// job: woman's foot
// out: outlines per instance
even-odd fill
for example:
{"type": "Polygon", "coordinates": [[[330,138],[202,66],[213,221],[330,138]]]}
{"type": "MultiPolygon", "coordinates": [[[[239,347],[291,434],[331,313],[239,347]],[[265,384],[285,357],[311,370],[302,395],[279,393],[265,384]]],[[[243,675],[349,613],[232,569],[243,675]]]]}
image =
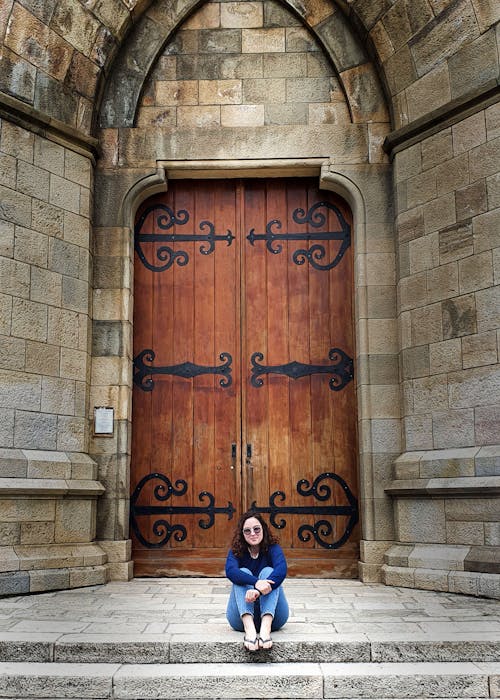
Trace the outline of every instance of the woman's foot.
{"type": "Polygon", "coordinates": [[[248,651],[253,652],[257,651],[259,648],[259,638],[257,637],[253,638],[255,639],[250,639],[246,637],[244,637],[243,644],[244,644],[244,648],[248,651]]]}
{"type": "Polygon", "coordinates": [[[268,650],[272,649],[273,643],[272,638],[270,637],[265,638],[259,637],[259,648],[263,650],[268,650]]]}

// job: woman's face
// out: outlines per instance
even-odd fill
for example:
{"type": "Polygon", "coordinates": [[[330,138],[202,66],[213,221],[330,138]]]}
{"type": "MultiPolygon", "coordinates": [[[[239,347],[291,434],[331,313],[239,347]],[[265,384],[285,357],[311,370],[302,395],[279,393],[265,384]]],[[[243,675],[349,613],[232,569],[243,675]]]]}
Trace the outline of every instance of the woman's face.
{"type": "Polygon", "coordinates": [[[244,521],[243,528],[243,534],[246,541],[248,545],[254,546],[258,545],[262,542],[263,538],[263,531],[262,526],[258,519],[254,517],[250,517],[244,521]]]}

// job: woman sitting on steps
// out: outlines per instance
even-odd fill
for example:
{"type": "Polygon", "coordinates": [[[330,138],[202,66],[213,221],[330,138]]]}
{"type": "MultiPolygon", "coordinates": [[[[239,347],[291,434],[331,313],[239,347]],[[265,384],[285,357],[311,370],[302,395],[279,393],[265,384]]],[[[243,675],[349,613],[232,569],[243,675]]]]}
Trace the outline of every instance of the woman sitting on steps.
{"type": "Polygon", "coordinates": [[[272,648],[271,631],[279,629],[286,623],[289,613],[288,603],[282,587],[287,571],[286,560],[282,549],[277,540],[270,532],[267,524],[258,513],[248,511],[239,519],[226,560],[226,576],[233,583],[226,614],[230,626],[237,631],[244,631],[244,646],[249,651],[254,652],[260,649],[268,650],[272,648]]]}

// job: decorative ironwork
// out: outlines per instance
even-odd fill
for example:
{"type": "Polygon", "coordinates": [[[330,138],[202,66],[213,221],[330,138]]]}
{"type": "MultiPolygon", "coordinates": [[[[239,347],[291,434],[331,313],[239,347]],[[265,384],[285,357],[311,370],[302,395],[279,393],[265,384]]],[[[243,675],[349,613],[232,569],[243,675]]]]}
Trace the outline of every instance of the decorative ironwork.
{"type": "Polygon", "coordinates": [[[253,228],[247,237],[252,246],[259,240],[265,240],[268,251],[275,255],[282,252],[283,245],[275,241],[293,240],[298,241],[322,241],[337,240],[342,242],[334,259],[325,264],[320,263],[326,259],[326,251],[324,245],[316,243],[309,248],[302,248],[295,251],[292,256],[293,262],[297,265],[303,265],[306,261],[317,270],[324,271],[331,270],[340,262],[351,242],[351,229],[340,210],[334,205],[324,201],[320,201],[311,206],[307,212],[301,208],[295,209],[292,215],[293,221],[298,224],[307,224],[314,228],[319,228],[325,225],[327,218],[325,214],[319,210],[323,208],[335,212],[340,224],[340,230],[335,231],[292,233],[280,233],[273,229],[282,230],[282,222],[278,219],[273,219],[266,224],[266,234],[256,234],[253,228]]]}
{"type": "Polygon", "coordinates": [[[309,365],[294,361],[287,364],[270,366],[259,364],[264,358],[263,353],[257,352],[253,353],[251,357],[251,384],[257,388],[263,386],[263,380],[259,375],[268,374],[282,374],[294,379],[318,373],[324,373],[333,375],[329,381],[330,389],[334,391],[339,391],[345,387],[353,378],[353,361],[344,351],[339,348],[332,348],[329,353],[329,359],[334,363],[331,365],[309,365]]]}
{"type": "Polygon", "coordinates": [[[131,527],[137,538],[145,547],[155,549],[163,547],[173,536],[175,541],[182,542],[187,538],[187,528],[181,523],[172,524],[161,517],[154,521],[151,527],[153,535],[159,539],[155,541],[148,540],[141,531],[137,518],[144,516],[186,515],[201,514],[209,519],[199,519],[198,526],[203,529],[209,529],[214,525],[216,514],[227,514],[228,520],[232,519],[235,509],[232,503],[228,502],[227,507],[215,507],[215,497],[207,491],[200,492],[199,497],[200,503],[208,498],[208,506],[138,505],[137,502],[146,484],[155,478],[161,482],[153,488],[154,498],[160,502],[166,501],[172,496],[183,496],[187,491],[188,486],[186,480],[178,479],[173,486],[169,478],[163,474],[154,472],[147,475],[140,480],[131,497],[130,506],[130,521],[131,527]]]}
{"type": "Polygon", "coordinates": [[[147,208],[140,217],[134,229],[134,246],[140,260],[148,269],[154,272],[161,272],[168,269],[176,262],[178,266],[185,266],[189,261],[189,254],[183,250],[175,250],[167,245],[160,246],[156,251],[156,258],[163,264],[157,265],[150,263],[147,259],[142,248],[142,243],[151,243],[158,244],[162,243],[193,242],[201,242],[209,245],[201,245],[199,250],[202,255],[208,255],[213,252],[217,241],[226,241],[229,247],[235,237],[229,229],[226,234],[216,234],[214,224],[206,220],[199,223],[199,231],[208,231],[207,233],[197,234],[163,233],[143,233],[142,228],[145,221],[151,212],[159,210],[165,213],[159,213],[156,218],[157,227],[162,230],[167,231],[175,225],[180,226],[187,224],[190,218],[189,213],[185,210],[179,210],[176,214],[168,205],[156,204],[147,208]]]}
{"type": "Polygon", "coordinates": [[[223,364],[218,366],[210,366],[198,365],[190,362],[186,362],[174,365],[155,367],[151,364],[145,364],[145,361],[149,363],[153,363],[156,355],[152,349],[145,349],[138,354],[134,359],[134,375],[133,379],[135,384],[144,391],[152,391],[154,387],[154,381],[151,375],[160,374],[166,374],[180,376],[184,378],[191,378],[206,374],[221,374],[223,376],[219,383],[221,387],[226,388],[232,384],[231,368],[232,360],[232,356],[228,353],[221,353],[219,357],[223,364]]]}
{"type": "Polygon", "coordinates": [[[259,507],[253,502],[250,509],[256,512],[270,515],[270,524],[277,529],[283,529],[286,525],[286,520],[280,516],[284,514],[293,515],[304,515],[323,516],[314,525],[304,524],[298,528],[297,535],[302,542],[309,542],[312,536],[321,547],[328,549],[339,549],[348,539],[359,518],[358,511],[358,503],[344,479],[335,473],[326,472],[316,477],[311,485],[309,481],[305,479],[299,480],[296,488],[300,496],[313,496],[316,500],[324,502],[330,499],[332,495],[331,485],[322,482],[327,479],[331,479],[340,485],[346,496],[349,505],[309,506],[285,506],[275,503],[279,499],[280,503],[286,500],[284,491],[276,491],[270,497],[268,507],[259,507]],[[334,533],[334,525],[328,520],[324,518],[328,516],[350,516],[342,535],[332,542],[325,540],[334,533]]]}

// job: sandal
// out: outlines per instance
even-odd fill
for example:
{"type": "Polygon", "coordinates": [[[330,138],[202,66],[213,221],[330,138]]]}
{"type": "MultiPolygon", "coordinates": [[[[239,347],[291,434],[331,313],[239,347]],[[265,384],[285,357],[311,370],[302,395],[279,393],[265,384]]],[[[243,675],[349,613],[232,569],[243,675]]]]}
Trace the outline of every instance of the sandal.
{"type": "Polygon", "coordinates": [[[257,636],[254,640],[244,637],[243,644],[245,649],[250,652],[256,652],[259,648],[259,639],[257,636]]]}
{"type": "Polygon", "coordinates": [[[264,639],[260,637],[259,638],[259,648],[265,650],[271,650],[273,645],[273,641],[271,637],[264,639]]]}

